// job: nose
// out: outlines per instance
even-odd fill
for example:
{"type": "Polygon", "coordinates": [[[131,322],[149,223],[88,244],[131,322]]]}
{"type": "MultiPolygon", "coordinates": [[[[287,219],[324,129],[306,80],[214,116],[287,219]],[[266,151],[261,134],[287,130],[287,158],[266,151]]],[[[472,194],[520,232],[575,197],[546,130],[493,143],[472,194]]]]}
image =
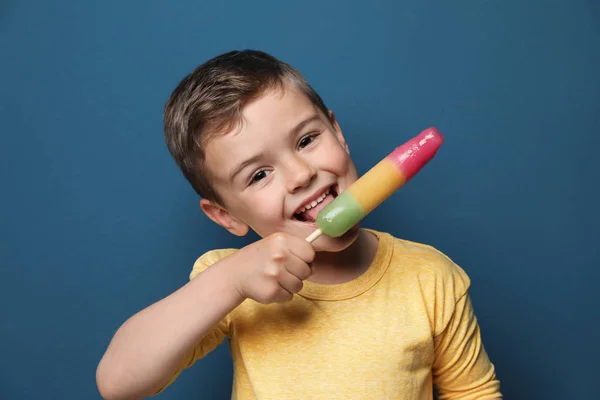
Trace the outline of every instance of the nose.
{"type": "Polygon", "coordinates": [[[295,156],[289,158],[285,166],[286,172],[285,176],[286,182],[286,188],[290,194],[308,186],[313,181],[317,174],[317,170],[308,162],[299,156],[295,156]]]}

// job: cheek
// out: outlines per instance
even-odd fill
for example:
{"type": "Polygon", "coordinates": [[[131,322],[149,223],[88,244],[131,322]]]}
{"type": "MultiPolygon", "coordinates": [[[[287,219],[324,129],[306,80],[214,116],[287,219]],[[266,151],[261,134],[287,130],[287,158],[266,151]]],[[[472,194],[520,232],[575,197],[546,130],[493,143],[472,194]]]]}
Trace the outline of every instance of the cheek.
{"type": "Polygon", "coordinates": [[[280,194],[273,190],[264,189],[248,195],[241,198],[239,203],[240,209],[240,214],[244,214],[247,218],[246,222],[253,228],[257,228],[262,225],[270,224],[274,221],[281,219],[282,212],[282,200],[280,194]]]}
{"type": "Polygon", "coordinates": [[[348,153],[338,144],[335,148],[335,150],[331,150],[327,151],[324,157],[326,168],[338,176],[345,176],[350,179],[356,179],[356,169],[348,153]]]}

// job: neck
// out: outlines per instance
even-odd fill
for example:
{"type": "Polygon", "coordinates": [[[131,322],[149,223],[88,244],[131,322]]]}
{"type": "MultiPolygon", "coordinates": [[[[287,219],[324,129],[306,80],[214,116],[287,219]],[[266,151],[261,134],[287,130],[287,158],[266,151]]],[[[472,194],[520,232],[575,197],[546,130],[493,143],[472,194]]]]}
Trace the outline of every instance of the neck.
{"type": "Polygon", "coordinates": [[[312,264],[313,274],[309,279],[312,282],[319,284],[338,284],[345,283],[357,278],[365,272],[371,264],[377,251],[378,244],[378,240],[373,234],[361,229],[356,240],[347,248],[339,252],[318,252],[312,264]]]}

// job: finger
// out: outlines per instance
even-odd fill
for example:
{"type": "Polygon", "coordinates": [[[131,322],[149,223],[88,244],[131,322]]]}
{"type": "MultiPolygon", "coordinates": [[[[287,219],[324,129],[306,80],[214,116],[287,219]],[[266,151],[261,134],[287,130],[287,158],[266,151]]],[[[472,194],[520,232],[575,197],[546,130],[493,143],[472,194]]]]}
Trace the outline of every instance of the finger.
{"type": "Polygon", "coordinates": [[[274,301],[278,303],[282,303],[287,302],[293,299],[293,293],[292,293],[287,290],[280,284],[280,290],[279,290],[274,298],[274,301]]]}
{"type": "Polygon", "coordinates": [[[312,273],[312,267],[303,260],[298,257],[292,253],[292,254],[285,266],[288,272],[297,278],[303,281],[307,279],[312,273]]]}
{"type": "Polygon", "coordinates": [[[290,252],[300,259],[306,263],[311,263],[314,259],[315,255],[315,251],[312,245],[304,239],[291,235],[290,235],[288,239],[288,245],[290,252]]]}
{"type": "Polygon", "coordinates": [[[281,287],[287,291],[293,294],[298,292],[302,289],[303,285],[303,281],[293,274],[286,271],[281,274],[281,275],[278,281],[281,287]]]}

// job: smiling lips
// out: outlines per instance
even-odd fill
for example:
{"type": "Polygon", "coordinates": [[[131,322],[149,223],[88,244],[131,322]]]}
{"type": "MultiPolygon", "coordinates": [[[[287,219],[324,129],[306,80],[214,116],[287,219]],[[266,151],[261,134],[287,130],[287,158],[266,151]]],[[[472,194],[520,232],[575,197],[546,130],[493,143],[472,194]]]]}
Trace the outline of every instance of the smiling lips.
{"type": "Polygon", "coordinates": [[[310,197],[314,199],[305,201],[304,205],[299,208],[294,214],[294,218],[302,222],[314,222],[320,210],[336,198],[336,194],[333,186],[330,186],[325,189],[325,191],[319,195],[316,196],[314,195],[310,197]]]}

